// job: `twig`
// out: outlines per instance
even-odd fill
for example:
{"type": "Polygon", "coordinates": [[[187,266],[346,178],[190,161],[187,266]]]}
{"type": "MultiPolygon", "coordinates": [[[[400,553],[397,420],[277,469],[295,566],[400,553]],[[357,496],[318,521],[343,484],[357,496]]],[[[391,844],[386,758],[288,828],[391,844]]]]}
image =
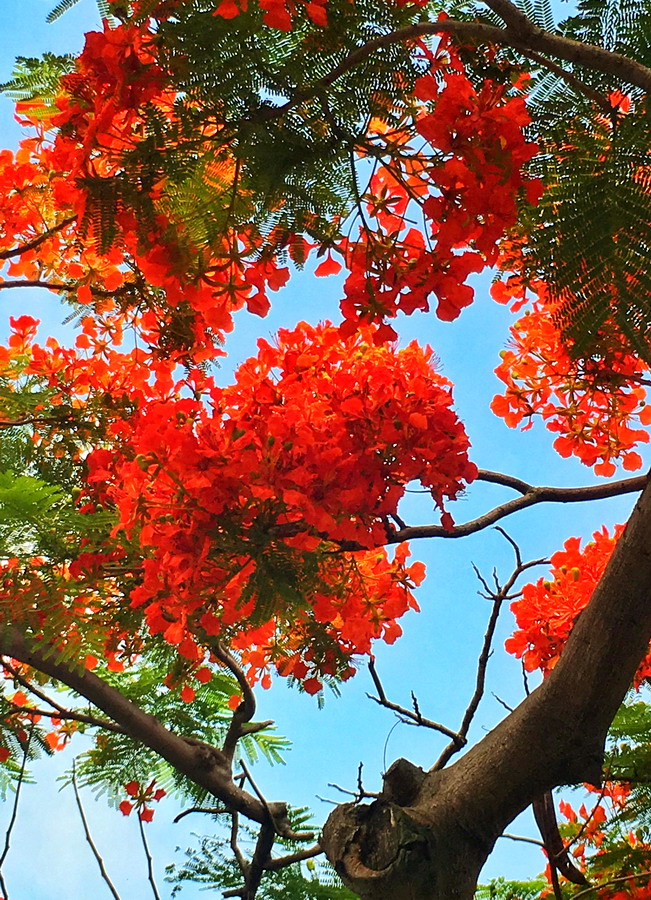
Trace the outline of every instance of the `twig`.
{"type": "Polygon", "coordinates": [[[177,823],[182,819],[189,814],[197,812],[215,815],[229,813],[229,810],[222,807],[206,808],[195,806],[193,806],[181,812],[172,820],[175,825],[177,823]]]}
{"type": "Polygon", "coordinates": [[[3,900],[9,900],[9,896],[2,871],[5,862],[10,848],[10,842],[11,836],[16,820],[20,795],[24,779],[30,746],[34,728],[33,722],[23,749],[23,757],[16,787],[15,796],[10,820],[5,833],[5,842],[3,851],[0,857],[0,885],[3,895],[3,900]]]}
{"type": "MultiPolygon", "coordinates": [[[[368,792],[364,789],[358,775],[358,790],[354,791],[344,788],[338,784],[333,782],[328,782],[328,786],[334,788],[342,793],[354,797],[357,803],[368,797],[379,798],[382,794],[375,792],[368,792]]],[[[360,769],[362,765],[360,762],[360,769]]]]}
{"type": "Polygon", "coordinates": [[[465,742],[461,736],[446,726],[424,717],[420,713],[420,711],[416,712],[401,706],[388,700],[385,693],[376,670],[374,659],[371,657],[368,664],[368,668],[378,694],[377,697],[367,693],[367,696],[375,702],[384,707],[390,709],[398,714],[406,724],[414,724],[432,729],[441,732],[453,741],[458,741],[462,747],[465,742]]]}
{"type": "Polygon", "coordinates": [[[144,851],[146,857],[148,873],[148,879],[150,883],[155,900],[161,900],[160,896],[158,892],[154,877],[153,866],[153,862],[146,837],[143,820],[138,815],[138,821],[141,838],[144,851]]]}
{"type": "Polygon", "coordinates": [[[240,760],[240,765],[253,790],[265,809],[268,817],[269,822],[273,823],[274,819],[273,814],[272,814],[267,801],[254,780],[244,760],[240,760]]]}
{"type": "Polygon", "coordinates": [[[76,775],[76,765],[73,759],[72,770],[72,779],[71,779],[77,806],[80,816],[86,839],[98,865],[101,877],[107,885],[113,897],[117,900],[121,899],[108,874],[105,868],[103,860],[92,838],[83,807],[78,786],[76,775]]]}
{"type": "Polygon", "coordinates": [[[64,707],[36,687],[3,657],[0,657],[0,664],[12,677],[16,682],[40,700],[50,705],[53,709],[48,711],[31,707],[23,707],[18,704],[10,703],[12,707],[24,714],[41,715],[47,718],[58,718],[77,721],[117,733],[126,734],[125,729],[111,721],[70,710],[64,707]]]}
{"type": "MultiPolygon", "coordinates": [[[[495,591],[492,591],[478,569],[473,565],[476,574],[486,591],[485,598],[492,600],[492,608],[477,665],[475,689],[463,717],[458,733],[459,738],[466,743],[469,730],[484,693],[485,689],[487,665],[492,652],[492,644],[499,617],[504,601],[509,599],[510,592],[519,576],[530,567],[548,563],[547,559],[538,559],[523,564],[520,550],[516,542],[503,529],[497,528],[514,549],[516,567],[504,585],[500,584],[494,571],[495,591]]],[[[461,749],[459,743],[453,740],[444,749],[433,767],[432,771],[443,768],[452,756],[461,749]]]]}
{"type": "Polygon", "coordinates": [[[544,848],[544,843],[540,840],[524,836],[515,835],[505,832],[498,837],[509,839],[515,841],[530,843],[540,847],[544,848]]]}
{"type": "Polygon", "coordinates": [[[573,895],[572,900],[578,900],[578,898],[585,896],[590,893],[612,885],[627,881],[651,876],[651,870],[643,872],[617,877],[613,879],[590,886],[573,895]]]}
{"type": "Polygon", "coordinates": [[[318,843],[311,847],[282,857],[270,858],[265,865],[265,870],[272,871],[276,871],[296,863],[316,857],[324,852],[318,843]]]}
{"type": "Polygon", "coordinates": [[[55,235],[69,225],[76,221],[77,216],[72,216],[63,220],[44,233],[22,245],[6,251],[0,252],[0,260],[6,260],[30,251],[37,248],[50,237],[55,235]]]}
{"type": "Polygon", "coordinates": [[[579,841],[585,832],[590,822],[603,801],[607,788],[607,782],[605,782],[599,794],[597,801],[591,810],[588,816],[582,824],[578,832],[568,843],[564,845],[564,851],[566,852],[575,844],[579,841]]]}
{"type": "Polygon", "coordinates": [[[509,706],[506,702],[493,692],[492,691],[492,695],[497,701],[499,703],[509,712],[513,712],[513,707],[509,706]]]}

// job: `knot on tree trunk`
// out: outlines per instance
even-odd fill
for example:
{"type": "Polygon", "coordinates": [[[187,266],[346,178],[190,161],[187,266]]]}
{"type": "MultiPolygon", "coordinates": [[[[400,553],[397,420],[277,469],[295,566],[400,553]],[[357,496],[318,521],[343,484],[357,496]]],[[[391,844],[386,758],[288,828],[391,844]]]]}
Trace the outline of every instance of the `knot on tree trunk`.
{"type": "Polygon", "coordinates": [[[368,805],[344,804],[334,810],[326,821],[320,842],[343,881],[362,897],[390,898],[397,900],[404,897],[421,896],[416,885],[427,884],[431,892],[433,876],[434,837],[429,825],[415,810],[405,809],[387,800],[381,799],[368,805]]]}

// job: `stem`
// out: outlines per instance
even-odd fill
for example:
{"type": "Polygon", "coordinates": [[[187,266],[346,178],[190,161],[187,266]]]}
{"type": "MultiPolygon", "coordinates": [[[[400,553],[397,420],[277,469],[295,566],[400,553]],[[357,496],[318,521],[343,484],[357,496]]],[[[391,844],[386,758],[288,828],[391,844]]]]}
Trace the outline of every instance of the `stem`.
{"type": "Polygon", "coordinates": [[[12,812],[5,836],[5,843],[3,851],[0,857],[0,884],[3,894],[3,900],[9,900],[9,896],[2,872],[2,868],[7,857],[10,847],[11,834],[16,821],[21,789],[24,782],[24,778],[29,751],[34,728],[34,724],[32,724],[23,752],[23,757],[17,783],[13,807],[12,812]]]}
{"type": "Polygon", "coordinates": [[[120,896],[111,881],[105,868],[103,860],[92,838],[81,800],[76,777],[76,766],[73,760],[72,771],[72,784],[77,806],[80,816],[86,839],[97,862],[100,872],[101,877],[107,885],[113,897],[117,900],[121,900],[120,896]]]}
{"type": "Polygon", "coordinates": [[[139,817],[138,818],[139,828],[143,847],[147,862],[148,874],[148,879],[150,883],[155,900],[161,900],[160,896],[158,892],[154,877],[153,866],[153,862],[146,837],[145,833],[143,820],[139,817]]]}

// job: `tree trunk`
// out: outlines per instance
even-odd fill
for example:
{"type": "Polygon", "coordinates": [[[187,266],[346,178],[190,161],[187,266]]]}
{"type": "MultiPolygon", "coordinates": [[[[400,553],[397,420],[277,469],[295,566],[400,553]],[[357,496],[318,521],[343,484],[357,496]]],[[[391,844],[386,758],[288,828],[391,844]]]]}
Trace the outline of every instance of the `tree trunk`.
{"type": "Polygon", "coordinates": [[[364,900],[472,900],[481,867],[508,823],[538,796],[558,785],[581,782],[600,783],[606,734],[651,640],[651,488],[647,484],[590,602],[575,626],[557,666],[541,686],[497,727],[448,769],[426,772],[401,759],[386,772],[382,796],[370,805],[342,804],[332,812],[324,828],[321,843],[344,883],[364,900]]]}

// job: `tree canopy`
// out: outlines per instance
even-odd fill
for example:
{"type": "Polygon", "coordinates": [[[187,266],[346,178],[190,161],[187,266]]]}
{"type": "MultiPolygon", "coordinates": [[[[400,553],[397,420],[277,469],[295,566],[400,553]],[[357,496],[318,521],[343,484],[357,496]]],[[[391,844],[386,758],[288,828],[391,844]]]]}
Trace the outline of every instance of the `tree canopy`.
{"type": "MultiPolygon", "coordinates": [[[[26,134],[17,151],[0,150],[0,292],[38,287],[58,297],[77,330],[67,344],[41,333],[31,314],[10,316],[10,336],[0,351],[0,784],[20,790],[29,759],[74,743],[76,732],[94,735],[69,775],[74,786],[95,786],[143,825],[171,790],[220,824],[171,876],[221,889],[224,897],[430,900],[588,896],[643,899],[651,891],[648,739],[651,714],[640,690],[650,678],[651,497],[639,448],[649,441],[651,365],[650,171],[651,3],[642,0],[579,0],[561,21],[548,0],[443,0],[101,0],[102,30],[90,31],[80,54],[21,58],[5,86],[26,134]],[[537,503],[579,502],[640,493],[630,522],[567,541],[550,559],[527,560],[507,532],[515,560],[511,576],[479,581],[492,609],[477,666],[476,688],[458,728],[428,719],[423,696],[406,708],[388,698],[375,666],[374,647],[396,642],[426,574],[416,546],[424,539],[462,539],[537,503]],[[287,743],[256,717],[256,693],[279,677],[319,699],[327,687],[342,691],[363,663],[369,668],[379,704],[446,739],[427,771],[402,758],[386,769],[381,793],[367,794],[360,779],[352,802],[335,807],[319,835],[306,812],[263,796],[249,767],[259,754],[278,762],[287,743]],[[543,421],[561,458],[575,457],[602,480],[585,487],[543,487],[480,466],[431,347],[397,341],[400,318],[420,311],[452,324],[475,300],[474,275],[493,272],[492,297],[514,313],[510,339],[495,370],[503,386],[490,407],[511,428],[543,421]],[[259,345],[224,387],[214,373],[238,310],[262,317],[293,272],[316,260],[316,277],[344,275],[340,310],[318,326],[300,320],[259,345]],[[500,610],[510,603],[517,624],[505,648],[543,683],[470,750],[469,729],[484,693],[500,610]],[[532,804],[548,866],[545,881],[477,883],[482,864],[515,815],[532,804]],[[457,501],[477,481],[508,487],[517,496],[463,523],[457,501]],[[434,521],[411,525],[403,518],[405,496],[415,486],[429,499],[434,521]],[[585,782],[593,804],[555,804],[552,788],[585,782]]],[[[61,0],[50,18],[65,14],[75,0],[61,0]]],[[[117,895],[96,851],[105,885],[117,895]]]]}

